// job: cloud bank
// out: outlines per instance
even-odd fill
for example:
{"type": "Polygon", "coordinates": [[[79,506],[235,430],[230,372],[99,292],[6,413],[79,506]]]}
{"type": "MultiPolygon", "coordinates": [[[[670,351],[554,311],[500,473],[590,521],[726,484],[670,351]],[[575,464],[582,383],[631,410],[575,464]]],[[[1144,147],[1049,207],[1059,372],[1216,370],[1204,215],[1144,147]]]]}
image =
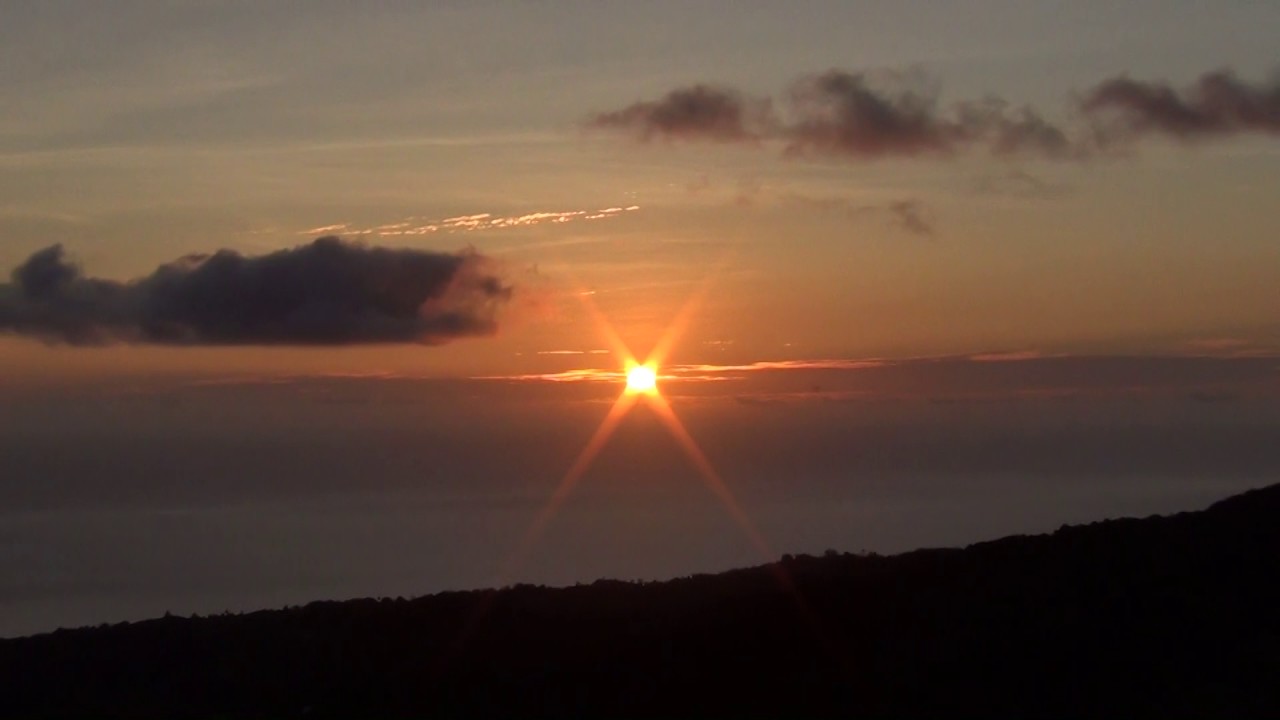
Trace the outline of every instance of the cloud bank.
{"type": "Polygon", "coordinates": [[[58,244],[38,251],[12,272],[11,282],[0,286],[0,330],[57,342],[88,344],[119,342],[182,345],[333,345],[386,343],[438,344],[462,337],[492,334],[496,329],[496,314],[513,294],[488,259],[470,250],[454,254],[367,246],[330,236],[317,239],[312,243],[259,256],[245,256],[231,250],[187,256],[161,266],[148,276],[126,282],[85,276],[58,244]]]}
{"type": "Polygon", "coordinates": [[[993,96],[941,105],[935,88],[899,75],[872,75],[835,69],[794,79],[783,91],[780,114],[771,98],[753,98],[733,88],[703,84],[674,90],[657,100],[638,102],[619,110],[594,114],[586,120],[586,127],[631,135],[642,140],[745,142],[776,141],[787,155],[862,160],[890,157],[944,156],[975,149],[999,156],[1030,156],[1058,160],[1079,160],[1155,134],[1183,138],[1232,136],[1249,133],[1280,134],[1280,79],[1254,85],[1240,81],[1228,70],[1207,73],[1188,89],[1179,91],[1166,84],[1134,81],[1124,76],[1109,78],[1093,86],[1072,102],[1072,125],[1051,122],[1040,111],[993,96]]]}

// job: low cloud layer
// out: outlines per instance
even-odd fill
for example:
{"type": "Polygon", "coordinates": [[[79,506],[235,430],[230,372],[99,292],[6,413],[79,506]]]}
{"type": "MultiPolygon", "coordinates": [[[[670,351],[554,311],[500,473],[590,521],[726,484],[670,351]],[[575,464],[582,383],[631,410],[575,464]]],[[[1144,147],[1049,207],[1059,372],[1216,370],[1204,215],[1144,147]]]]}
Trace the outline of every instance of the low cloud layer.
{"type": "Polygon", "coordinates": [[[969,150],[981,150],[997,156],[1031,156],[1059,160],[1078,160],[1154,134],[1181,138],[1220,137],[1249,133],[1280,134],[1280,80],[1250,86],[1226,70],[1205,74],[1190,88],[1180,91],[1167,84],[1139,82],[1122,76],[1100,81],[1072,103],[1072,124],[1054,123],[1033,107],[1016,105],[995,96],[943,105],[934,87],[899,75],[873,75],[832,70],[796,79],[783,91],[780,114],[770,98],[754,98],[732,88],[702,84],[669,92],[659,100],[638,102],[620,110],[596,114],[585,121],[589,128],[628,133],[642,140],[741,142],[776,141],[787,155],[858,160],[885,157],[943,156],[969,150]]]}
{"type": "Polygon", "coordinates": [[[336,237],[322,237],[306,245],[258,256],[245,256],[231,250],[185,257],[161,266],[148,276],[125,282],[85,276],[58,244],[38,251],[12,272],[11,282],[0,286],[0,330],[57,342],[88,344],[119,342],[185,345],[332,345],[386,343],[441,343],[461,337],[492,334],[496,329],[496,314],[513,293],[495,272],[490,261],[473,251],[452,254],[410,249],[390,249],[345,242],[336,237]]]}

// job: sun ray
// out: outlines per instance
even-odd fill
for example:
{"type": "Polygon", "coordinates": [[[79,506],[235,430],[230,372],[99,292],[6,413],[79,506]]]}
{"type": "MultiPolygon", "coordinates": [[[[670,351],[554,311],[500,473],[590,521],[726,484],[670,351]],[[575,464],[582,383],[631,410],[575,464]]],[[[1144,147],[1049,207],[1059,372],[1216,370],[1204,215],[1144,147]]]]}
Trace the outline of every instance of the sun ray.
{"type": "Polygon", "coordinates": [[[707,296],[715,280],[729,260],[727,253],[683,305],[644,363],[639,362],[593,300],[589,291],[580,289],[577,294],[597,328],[623,367],[626,386],[532,523],[503,567],[500,577],[506,577],[537,540],[599,454],[622,420],[637,402],[642,399],[650,404],[697,469],[700,476],[724,506],[726,510],[766,561],[772,561],[773,554],[763,536],[751,521],[726,484],[656,386],[657,371],[707,296]]]}
{"type": "MultiPolygon", "coordinates": [[[[698,470],[703,480],[716,496],[761,557],[781,589],[788,595],[798,614],[804,621],[814,637],[821,640],[827,637],[822,621],[809,605],[790,573],[783,564],[777,561],[777,556],[763,535],[751,520],[730,489],[664,397],[658,394],[644,396],[698,470]]],[[[845,667],[852,667],[846,660],[845,667]]]]}
{"type": "Polygon", "coordinates": [[[773,562],[775,555],[763,536],[752,522],[728,486],[703,452],[665,398],[657,394],[646,396],[648,402],[686,453],[704,481],[724,506],[731,517],[738,525],[765,561],[773,562]]]}
{"type": "Polygon", "coordinates": [[[708,278],[686,301],[651,351],[646,362],[655,366],[659,366],[663,364],[673,348],[675,343],[684,332],[691,321],[694,314],[708,295],[711,285],[712,278],[708,278]]]}
{"type": "Polygon", "coordinates": [[[683,334],[692,320],[693,316],[706,299],[719,276],[729,264],[730,254],[726,252],[685,302],[650,353],[646,362],[656,367],[663,365],[677,341],[683,334]]]}
{"type": "Polygon", "coordinates": [[[505,578],[538,538],[553,518],[572,490],[583,476],[622,420],[634,405],[639,395],[623,393],[618,398],[551,495],[543,508],[522,537],[520,542],[504,565],[500,576],[505,578]]]}
{"type": "Polygon", "coordinates": [[[574,283],[577,287],[576,294],[590,316],[594,325],[618,360],[624,365],[637,362],[625,343],[597,306],[592,297],[592,293],[574,279],[574,283]]]}
{"type": "MultiPolygon", "coordinates": [[[[515,567],[528,553],[590,467],[627,414],[641,399],[651,407],[695,467],[699,475],[759,554],[780,586],[790,597],[798,612],[816,638],[826,638],[821,621],[811,609],[785,566],[775,560],[776,556],[764,536],[751,520],[727,484],[696,442],[656,384],[659,369],[709,293],[714,278],[726,264],[727,256],[684,304],[644,362],[639,362],[593,301],[589,292],[581,291],[578,295],[598,329],[623,367],[624,388],[502,567],[498,585],[512,576],[515,567]]],[[[457,649],[466,644],[474,630],[488,613],[496,596],[490,593],[484,597],[461,628],[455,642],[440,660],[442,667],[457,649]]]]}
{"type": "Polygon", "coordinates": [[[625,343],[603,315],[589,294],[583,293],[581,298],[596,326],[617,359],[625,365],[629,363],[636,364],[636,360],[625,343]]]}

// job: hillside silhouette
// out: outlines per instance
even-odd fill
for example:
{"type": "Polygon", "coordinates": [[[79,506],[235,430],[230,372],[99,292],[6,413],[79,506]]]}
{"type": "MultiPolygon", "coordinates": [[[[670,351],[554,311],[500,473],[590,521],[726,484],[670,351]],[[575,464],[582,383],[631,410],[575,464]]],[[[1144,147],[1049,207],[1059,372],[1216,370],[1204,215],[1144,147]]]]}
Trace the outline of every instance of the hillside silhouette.
{"type": "Polygon", "coordinates": [[[496,591],[452,592],[419,598],[322,602],[281,610],[197,618],[174,617],[0,640],[0,714],[5,717],[254,718],[313,717],[1086,717],[1280,717],[1280,484],[1226,499],[1203,511],[1064,527],[1049,535],[1011,537],[958,549],[921,550],[891,557],[829,553],[821,557],[787,556],[776,564],[654,583],[607,581],[559,589],[519,586],[496,591]]]}

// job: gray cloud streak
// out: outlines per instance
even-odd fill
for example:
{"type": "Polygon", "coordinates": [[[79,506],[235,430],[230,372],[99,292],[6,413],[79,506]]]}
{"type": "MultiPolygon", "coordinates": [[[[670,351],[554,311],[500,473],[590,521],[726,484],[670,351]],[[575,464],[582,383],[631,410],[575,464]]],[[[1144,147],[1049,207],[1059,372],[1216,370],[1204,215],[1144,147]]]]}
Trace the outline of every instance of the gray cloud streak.
{"type": "Polygon", "coordinates": [[[780,196],[780,201],[785,205],[793,206],[819,212],[841,212],[853,219],[873,214],[886,215],[894,225],[906,233],[922,237],[932,237],[937,233],[928,207],[915,198],[903,198],[883,203],[861,203],[849,198],[835,196],[819,197],[792,193],[780,196]]]}
{"type": "Polygon", "coordinates": [[[382,343],[441,343],[461,337],[491,334],[496,331],[496,314],[513,292],[501,279],[490,261],[475,252],[446,253],[374,247],[324,236],[309,244],[249,258],[229,249],[209,255],[187,256],[161,266],[150,275],[126,282],[89,277],[65,258],[61,245],[40,250],[13,271],[10,284],[0,285],[0,330],[57,342],[84,344],[120,342],[186,345],[332,345],[382,343]]]}
{"type": "Polygon", "coordinates": [[[783,94],[782,113],[775,113],[770,98],[753,98],[735,89],[701,84],[672,91],[659,100],[639,102],[617,111],[596,114],[587,120],[587,127],[630,134],[647,141],[652,139],[757,143],[765,139],[780,142],[786,155],[864,160],[886,157],[946,156],[976,148],[997,156],[1033,156],[1056,160],[1081,160],[1155,134],[1181,138],[1224,137],[1248,133],[1280,134],[1280,80],[1250,86],[1226,70],[1204,74],[1192,88],[1179,92],[1166,84],[1135,81],[1123,76],[1107,79],[1082,94],[1073,105],[1078,117],[1071,126],[1056,124],[1032,107],[1014,105],[998,97],[961,101],[943,108],[933,87],[914,87],[899,76],[878,77],[835,69],[793,80],[783,94]]]}
{"type": "Polygon", "coordinates": [[[658,100],[638,102],[616,111],[600,113],[587,120],[590,127],[630,131],[645,141],[656,139],[739,142],[759,140],[770,132],[774,123],[771,104],[768,100],[750,98],[730,88],[699,84],[690,87],[673,90],[658,100]]]}
{"type": "Polygon", "coordinates": [[[843,156],[851,158],[866,158],[951,153],[970,146],[982,146],[995,153],[1039,153],[1053,157],[1065,157],[1073,152],[1064,132],[1027,107],[1011,110],[1008,103],[997,98],[961,103],[948,112],[940,110],[935,93],[894,86],[877,87],[867,75],[834,70],[797,80],[789,90],[794,119],[784,130],[788,153],[843,156]]]}
{"type": "Polygon", "coordinates": [[[1185,139],[1227,136],[1248,133],[1280,134],[1280,77],[1275,77],[1269,82],[1252,85],[1242,82],[1229,70],[1221,70],[1202,75],[1195,84],[1181,91],[1166,83],[1136,81],[1125,76],[1109,79],[1095,86],[1083,99],[1082,106],[1088,113],[1113,120],[1106,129],[1120,134],[1120,140],[1147,134],[1163,134],[1185,139]]]}
{"type": "Polygon", "coordinates": [[[926,216],[923,208],[918,201],[909,199],[895,201],[889,204],[888,209],[897,223],[904,231],[918,236],[931,237],[935,234],[934,226],[926,216]]]}
{"type": "Polygon", "coordinates": [[[1065,157],[1075,152],[1065,133],[1029,108],[1011,109],[1007,102],[994,98],[960,104],[944,113],[932,91],[911,89],[895,78],[878,84],[864,74],[833,70],[795,80],[785,92],[786,118],[779,117],[770,98],[755,98],[731,88],[701,84],[671,91],[658,100],[638,102],[616,111],[599,113],[587,119],[588,128],[625,132],[647,142],[654,139],[723,142],[756,142],[768,139],[783,140],[787,154],[860,158],[946,154],[979,144],[998,154],[1037,152],[1054,157],[1065,157]]]}

